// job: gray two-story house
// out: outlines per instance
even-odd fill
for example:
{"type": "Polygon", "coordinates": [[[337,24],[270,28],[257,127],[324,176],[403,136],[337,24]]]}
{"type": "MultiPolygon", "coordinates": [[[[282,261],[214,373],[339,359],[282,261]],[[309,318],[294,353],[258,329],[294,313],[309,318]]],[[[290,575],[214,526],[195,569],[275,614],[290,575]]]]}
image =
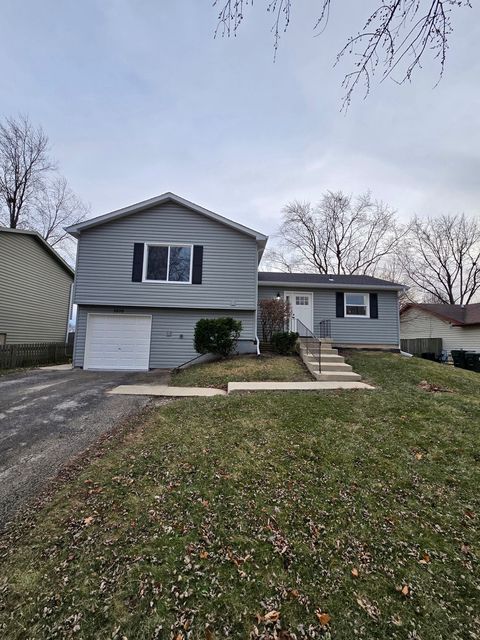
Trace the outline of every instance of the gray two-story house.
{"type": "Polygon", "coordinates": [[[178,366],[195,357],[193,338],[196,323],[200,318],[230,316],[243,322],[238,351],[256,353],[259,348],[259,299],[270,297],[289,299],[292,310],[291,328],[306,327],[314,333],[321,322],[328,319],[334,343],[367,348],[399,349],[398,284],[363,276],[324,276],[312,274],[259,273],[258,266],[267,242],[267,236],[210,211],[171,193],[159,196],[67,228],[78,241],[74,302],[78,305],[74,365],[88,369],[110,369],[143,370],[178,366]]]}

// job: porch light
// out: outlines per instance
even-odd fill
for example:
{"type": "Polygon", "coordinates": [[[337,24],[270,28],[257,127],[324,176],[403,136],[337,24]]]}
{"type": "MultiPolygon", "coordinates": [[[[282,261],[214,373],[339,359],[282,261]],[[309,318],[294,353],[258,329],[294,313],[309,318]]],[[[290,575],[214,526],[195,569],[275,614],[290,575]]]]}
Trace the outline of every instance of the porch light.
{"type": "Polygon", "coordinates": [[[276,299],[278,301],[280,301],[281,297],[280,292],[277,292],[276,299]]]}

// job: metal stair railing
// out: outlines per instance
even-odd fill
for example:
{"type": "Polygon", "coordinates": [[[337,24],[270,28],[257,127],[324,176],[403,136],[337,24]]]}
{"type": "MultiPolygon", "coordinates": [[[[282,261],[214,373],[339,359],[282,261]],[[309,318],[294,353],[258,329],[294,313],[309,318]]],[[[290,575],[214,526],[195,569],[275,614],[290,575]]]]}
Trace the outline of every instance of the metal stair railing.
{"type": "Polygon", "coordinates": [[[313,333],[303,322],[296,318],[296,328],[300,338],[305,338],[308,340],[303,344],[308,352],[315,360],[316,354],[311,347],[312,341],[318,348],[318,361],[319,375],[321,372],[321,342],[320,338],[313,333]]]}
{"type": "Polygon", "coordinates": [[[320,339],[327,339],[331,338],[331,319],[325,319],[319,322],[319,334],[318,334],[320,339]]]}

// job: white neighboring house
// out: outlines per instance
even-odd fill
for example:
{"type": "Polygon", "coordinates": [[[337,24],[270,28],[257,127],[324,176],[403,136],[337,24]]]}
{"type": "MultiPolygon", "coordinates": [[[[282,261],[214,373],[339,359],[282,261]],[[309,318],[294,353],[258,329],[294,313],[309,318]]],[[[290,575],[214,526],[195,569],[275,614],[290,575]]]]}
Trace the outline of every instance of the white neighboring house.
{"type": "Polygon", "coordinates": [[[423,338],[442,338],[444,350],[450,353],[452,349],[462,349],[480,352],[480,303],[466,305],[426,304],[409,304],[402,311],[400,317],[400,330],[402,339],[423,338]]]}

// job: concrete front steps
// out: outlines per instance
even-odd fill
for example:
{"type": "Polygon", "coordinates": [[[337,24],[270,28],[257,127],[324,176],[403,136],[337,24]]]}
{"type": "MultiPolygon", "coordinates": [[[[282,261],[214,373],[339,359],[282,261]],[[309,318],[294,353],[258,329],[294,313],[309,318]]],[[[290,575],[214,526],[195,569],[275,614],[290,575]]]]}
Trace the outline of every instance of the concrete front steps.
{"type": "Polygon", "coordinates": [[[361,376],[353,371],[351,365],[347,364],[336,348],[332,348],[331,340],[322,340],[320,344],[317,340],[306,338],[300,338],[300,356],[310,372],[316,380],[320,381],[357,382],[361,380],[361,376]]]}

